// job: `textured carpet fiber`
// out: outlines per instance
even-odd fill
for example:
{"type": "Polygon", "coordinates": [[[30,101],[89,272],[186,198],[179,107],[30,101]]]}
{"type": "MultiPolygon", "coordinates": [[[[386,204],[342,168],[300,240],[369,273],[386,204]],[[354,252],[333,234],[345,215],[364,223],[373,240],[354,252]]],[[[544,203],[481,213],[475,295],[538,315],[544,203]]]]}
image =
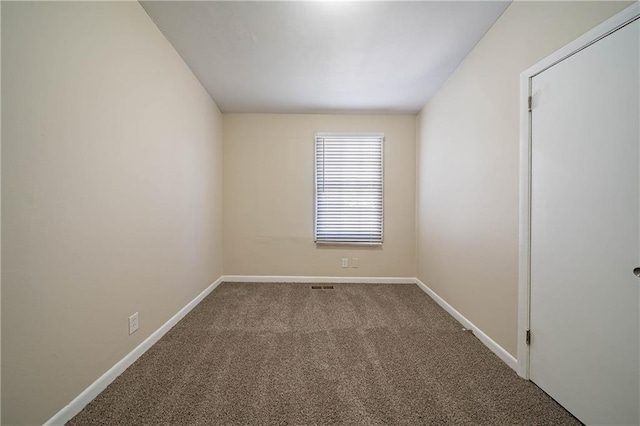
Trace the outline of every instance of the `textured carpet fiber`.
{"type": "Polygon", "coordinates": [[[223,283],[71,421],[69,425],[114,424],[333,424],[450,424],[522,425],[580,424],[570,414],[535,386],[518,376],[415,285],[334,284],[334,289],[312,289],[310,284],[223,283]]]}

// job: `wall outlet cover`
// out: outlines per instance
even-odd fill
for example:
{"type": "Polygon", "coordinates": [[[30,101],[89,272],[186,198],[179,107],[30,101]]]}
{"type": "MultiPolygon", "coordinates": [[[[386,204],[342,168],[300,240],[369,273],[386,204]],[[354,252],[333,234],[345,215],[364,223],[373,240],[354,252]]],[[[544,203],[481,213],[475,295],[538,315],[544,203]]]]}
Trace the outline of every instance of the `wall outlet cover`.
{"type": "Polygon", "coordinates": [[[133,334],[134,332],[138,330],[139,326],[139,321],[138,312],[135,313],[129,317],[129,335],[133,334]]]}

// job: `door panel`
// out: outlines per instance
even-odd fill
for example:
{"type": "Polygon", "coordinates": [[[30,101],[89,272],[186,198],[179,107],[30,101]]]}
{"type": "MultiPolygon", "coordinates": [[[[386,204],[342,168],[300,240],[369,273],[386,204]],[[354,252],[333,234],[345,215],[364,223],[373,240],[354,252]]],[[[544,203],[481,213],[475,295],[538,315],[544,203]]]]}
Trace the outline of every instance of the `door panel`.
{"type": "Polygon", "coordinates": [[[532,114],[531,237],[530,378],[582,421],[588,424],[640,424],[640,377],[639,329],[640,279],[633,274],[634,267],[640,266],[640,112],[639,21],[635,21],[532,78],[533,109],[532,114]]]}

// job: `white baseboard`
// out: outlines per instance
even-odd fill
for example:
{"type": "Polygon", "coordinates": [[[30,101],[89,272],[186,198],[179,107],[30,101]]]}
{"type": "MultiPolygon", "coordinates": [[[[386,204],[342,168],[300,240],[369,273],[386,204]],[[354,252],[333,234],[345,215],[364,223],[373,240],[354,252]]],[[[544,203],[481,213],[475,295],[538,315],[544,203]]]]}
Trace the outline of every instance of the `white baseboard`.
{"type": "Polygon", "coordinates": [[[517,371],[517,362],[515,358],[456,310],[417,278],[403,277],[327,277],[299,276],[260,276],[238,275],[224,275],[219,278],[128,354],[88,387],[74,399],[46,422],[44,426],[63,425],[77,414],[90,402],[163,336],[222,282],[269,282],[316,283],[365,283],[396,284],[416,284],[445,310],[455,318],[466,328],[472,330],[479,339],[483,343],[510,367],[517,371]]]}
{"type": "Polygon", "coordinates": [[[437,303],[445,310],[457,320],[467,329],[472,330],[475,336],[504,362],[511,368],[517,372],[518,372],[518,364],[516,358],[514,357],[465,317],[421,281],[416,278],[414,282],[437,303]]]}
{"type": "Polygon", "coordinates": [[[44,426],[55,425],[63,425],[77,414],[90,402],[142,355],[162,337],[197,305],[223,281],[223,277],[221,276],[153,333],[88,387],[79,395],[46,422],[44,426]]]}
{"type": "Polygon", "coordinates": [[[320,276],[276,276],[244,275],[226,275],[222,277],[224,282],[247,282],[270,283],[280,282],[293,283],[360,283],[393,284],[415,284],[415,278],[411,277],[342,277],[320,276]]]}

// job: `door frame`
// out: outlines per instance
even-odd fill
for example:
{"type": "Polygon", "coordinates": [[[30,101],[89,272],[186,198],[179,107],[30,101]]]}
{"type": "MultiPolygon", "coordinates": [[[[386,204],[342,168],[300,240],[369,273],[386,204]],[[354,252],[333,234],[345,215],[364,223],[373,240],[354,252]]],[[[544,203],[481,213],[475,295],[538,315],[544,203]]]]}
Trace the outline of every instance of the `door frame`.
{"type": "MultiPolygon", "coordinates": [[[[530,305],[531,283],[530,279],[531,225],[531,115],[529,104],[532,78],[626,25],[640,18],[640,2],[634,2],[633,4],[531,67],[520,74],[520,162],[519,185],[519,264],[518,287],[518,326],[516,371],[523,378],[530,380],[530,348],[526,341],[526,334],[530,326],[530,305]]],[[[531,105],[535,108],[536,99],[534,98],[531,105]]]]}

